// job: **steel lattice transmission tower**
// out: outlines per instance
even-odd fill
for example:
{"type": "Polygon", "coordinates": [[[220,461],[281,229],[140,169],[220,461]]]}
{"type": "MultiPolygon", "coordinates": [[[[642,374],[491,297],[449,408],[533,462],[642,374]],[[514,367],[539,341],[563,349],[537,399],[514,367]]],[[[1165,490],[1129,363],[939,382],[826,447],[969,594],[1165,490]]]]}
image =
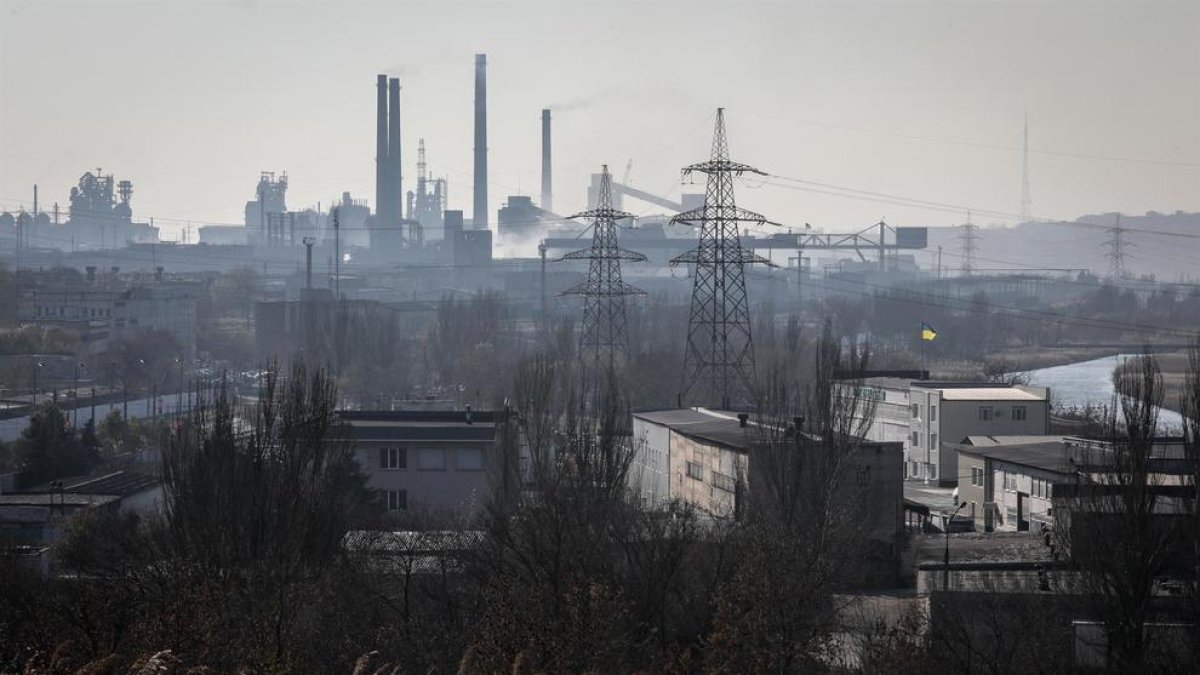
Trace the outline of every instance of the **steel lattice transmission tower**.
{"type": "Polygon", "coordinates": [[[1109,263],[1109,277],[1115,281],[1123,279],[1127,277],[1126,263],[1132,256],[1125,250],[1133,244],[1125,240],[1126,231],[1121,224],[1121,217],[1118,213],[1113,227],[1108,229],[1109,240],[1103,245],[1107,250],[1105,257],[1109,263]]]}
{"type": "Polygon", "coordinates": [[[621,261],[641,262],[647,260],[644,255],[619,248],[617,238],[617,221],[633,218],[632,214],[612,208],[611,178],[606,164],[602,170],[600,189],[596,208],[569,217],[592,219],[593,238],[591,247],[564,255],[562,260],[589,260],[589,269],[586,281],[562,292],[561,295],[582,296],[585,301],[579,353],[584,389],[581,402],[585,408],[598,413],[603,399],[623,360],[628,357],[627,323],[625,297],[646,294],[641,290],[622,281],[621,261]]]}
{"type": "Polygon", "coordinates": [[[672,259],[671,264],[694,264],[694,278],[680,403],[725,407],[754,405],[756,383],[752,334],[744,271],[747,264],[769,262],[740,245],[739,223],[761,224],[767,222],[763,216],[735,206],[733,179],[744,173],[766,174],[752,167],[729,160],[723,109],[718,109],[710,160],[684,167],[683,175],[699,172],[708,175],[703,207],[681,213],[672,218],[671,222],[698,225],[700,229],[699,248],[672,259]]]}
{"type": "Polygon", "coordinates": [[[967,223],[962,226],[963,230],[959,237],[961,244],[961,274],[964,276],[971,276],[975,270],[975,257],[978,247],[978,227],[971,222],[969,213],[967,223]]]}

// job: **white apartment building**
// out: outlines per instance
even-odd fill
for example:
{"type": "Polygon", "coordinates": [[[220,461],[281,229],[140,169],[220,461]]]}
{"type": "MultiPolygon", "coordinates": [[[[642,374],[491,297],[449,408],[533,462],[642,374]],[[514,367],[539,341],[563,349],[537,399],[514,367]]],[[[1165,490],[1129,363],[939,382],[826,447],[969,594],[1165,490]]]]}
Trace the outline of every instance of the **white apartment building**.
{"type": "Polygon", "coordinates": [[[954,486],[962,479],[957,470],[957,452],[943,450],[943,445],[962,443],[967,436],[1013,435],[1038,435],[1047,433],[1049,421],[1049,389],[1040,387],[966,382],[940,382],[892,377],[869,377],[858,383],[860,398],[875,402],[874,417],[864,436],[871,440],[904,443],[904,473],[906,479],[954,486]]]}

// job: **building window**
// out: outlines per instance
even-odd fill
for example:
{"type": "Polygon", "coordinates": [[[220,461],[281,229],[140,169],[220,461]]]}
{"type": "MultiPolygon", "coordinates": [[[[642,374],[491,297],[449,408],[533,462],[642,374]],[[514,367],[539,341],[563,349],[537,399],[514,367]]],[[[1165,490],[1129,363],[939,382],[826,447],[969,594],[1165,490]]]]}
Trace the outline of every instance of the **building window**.
{"type": "Polygon", "coordinates": [[[920,447],[920,437],[919,432],[913,430],[911,440],[913,447],[920,447]]]}
{"type": "Polygon", "coordinates": [[[1005,471],[1003,477],[1004,490],[1009,492],[1016,491],[1017,482],[1017,478],[1015,474],[1005,471]]]}
{"type": "Polygon", "coordinates": [[[423,470],[445,470],[445,455],[443,450],[435,448],[431,449],[426,448],[419,451],[418,460],[418,469],[423,470]]]}
{"type": "Polygon", "coordinates": [[[981,477],[982,471],[975,467],[971,467],[971,486],[980,486],[982,483],[981,477]]]}
{"type": "Polygon", "coordinates": [[[869,485],[871,481],[870,475],[871,465],[856,465],[856,484],[860,487],[869,485]]]}
{"type": "Polygon", "coordinates": [[[407,510],[407,490],[390,490],[386,492],[387,509],[390,511],[407,510]]]}
{"type": "Polygon", "coordinates": [[[1013,406],[1011,410],[1011,419],[1014,421],[1025,421],[1027,418],[1027,410],[1026,406],[1013,406]]]}
{"type": "Polygon", "coordinates": [[[712,483],[715,488],[732,493],[736,493],[737,485],[736,479],[732,476],[727,475],[714,471],[712,474],[712,483]]]}
{"type": "Polygon", "coordinates": [[[382,470],[394,470],[407,468],[407,452],[406,448],[388,447],[379,449],[379,468],[382,470]]]}
{"type": "Polygon", "coordinates": [[[920,404],[911,404],[911,413],[913,418],[916,419],[920,417],[920,404]]]}
{"type": "Polygon", "coordinates": [[[980,406],[978,409],[978,417],[979,421],[992,421],[994,414],[993,408],[990,406],[980,406]]]}
{"type": "Polygon", "coordinates": [[[931,423],[937,421],[937,417],[938,407],[931,404],[929,410],[929,420],[931,423]]]}
{"type": "Polygon", "coordinates": [[[938,465],[931,463],[928,464],[929,476],[929,480],[938,480],[938,465]]]}
{"type": "Polygon", "coordinates": [[[686,464],[686,470],[688,477],[697,480],[703,480],[703,466],[700,464],[689,461],[686,464]]]}
{"type": "Polygon", "coordinates": [[[938,449],[939,447],[938,438],[938,434],[934,433],[930,435],[929,447],[932,449],[938,449]]]}
{"type": "Polygon", "coordinates": [[[464,471],[479,471],[483,469],[483,454],[481,449],[475,448],[459,449],[456,453],[456,469],[464,471]]]}

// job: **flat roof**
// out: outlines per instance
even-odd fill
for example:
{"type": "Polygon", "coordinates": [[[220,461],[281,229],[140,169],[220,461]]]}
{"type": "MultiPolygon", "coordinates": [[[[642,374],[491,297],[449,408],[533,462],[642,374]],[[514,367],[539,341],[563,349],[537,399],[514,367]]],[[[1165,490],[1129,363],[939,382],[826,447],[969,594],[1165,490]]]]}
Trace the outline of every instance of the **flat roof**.
{"type": "Polygon", "coordinates": [[[939,390],[942,400],[953,401],[959,400],[972,401],[1046,401],[1046,395],[1032,392],[1024,389],[1013,387],[1009,388],[997,387],[945,388],[920,386],[922,388],[939,390]]]}
{"type": "MultiPolygon", "coordinates": [[[[919,385],[921,381],[905,378],[901,378],[885,376],[863,378],[861,381],[862,386],[870,386],[906,390],[914,386],[919,385]]],[[[853,384],[854,380],[847,380],[840,382],[843,384],[853,384]]]]}
{"type": "Polygon", "coordinates": [[[1020,445],[1060,442],[1064,441],[1069,436],[1061,435],[971,435],[966,437],[965,445],[969,445],[977,447],[986,447],[1020,445]]]}
{"type": "Polygon", "coordinates": [[[750,427],[742,427],[736,413],[691,409],[670,409],[664,410],[633,413],[633,417],[666,427],[680,434],[740,450],[747,450],[753,441],[749,436],[750,427]]]}
{"type": "Polygon", "coordinates": [[[975,446],[957,445],[952,446],[960,453],[1057,473],[1070,474],[1075,469],[1067,459],[1066,451],[1062,439],[1041,442],[1012,445],[975,446]]]}
{"type": "Polygon", "coordinates": [[[338,413],[349,429],[349,437],[354,440],[414,441],[466,441],[489,442],[494,439],[496,431],[496,415],[489,411],[472,411],[469,423],[466,411],[343,411],[338,413]]]}

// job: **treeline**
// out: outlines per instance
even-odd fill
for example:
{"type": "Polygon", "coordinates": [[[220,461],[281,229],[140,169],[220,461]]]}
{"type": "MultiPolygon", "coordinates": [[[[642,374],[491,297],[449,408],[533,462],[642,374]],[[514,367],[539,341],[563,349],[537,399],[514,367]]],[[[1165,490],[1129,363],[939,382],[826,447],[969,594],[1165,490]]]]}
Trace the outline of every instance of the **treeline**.
{"type": "Polygon", "coordinates": [[[580,419],[568,391],[578,386],[571,368],[549,353],[520,359],[510,391],[514,406],[499,432],[506,457],[526,442],[529,463],[514,484],[515,465],[491,470],[495,497],[471,517],[417,512],[390,518],[367,488],[337,426],[337,391],[328,372],[296,366],[285,373],[270,372],[254,409],[239,409],[221,388],[184,423],[171,430],[164,447],[165,511],[160,519],[103,512],[76,520],[55,556],[62,575],[43,579],[7,558],[0,582],[0,670],[10,672],[123,672],[155,655],[170,668],[204,666],[219,672],[351,672],[372,672],[386,664],[386,672],[797,672],[830,668],[829,649],[841,631],[837,594],[858,584],[875,504],[848,458],[856,444],[854,412],[862,402],[837,394],[830,377],[847,366],[838,342],[827,333],[806,356],[819,381],[797,390],[784,375],[771,386],[770,414],[762,416],[759,456],[770,486],[747,496],[739,519],[713,520],[680,503],[646,505],[629,488],[637,440],[617,432],[624,407],[616,387],[604,396],[598,417],[580,419]],[[456,547],[377,550],[361,532],[422,531],[432,538],[459,531],[456,547]],[[345,545],[351,531],[360,545],[345,545]]]}

